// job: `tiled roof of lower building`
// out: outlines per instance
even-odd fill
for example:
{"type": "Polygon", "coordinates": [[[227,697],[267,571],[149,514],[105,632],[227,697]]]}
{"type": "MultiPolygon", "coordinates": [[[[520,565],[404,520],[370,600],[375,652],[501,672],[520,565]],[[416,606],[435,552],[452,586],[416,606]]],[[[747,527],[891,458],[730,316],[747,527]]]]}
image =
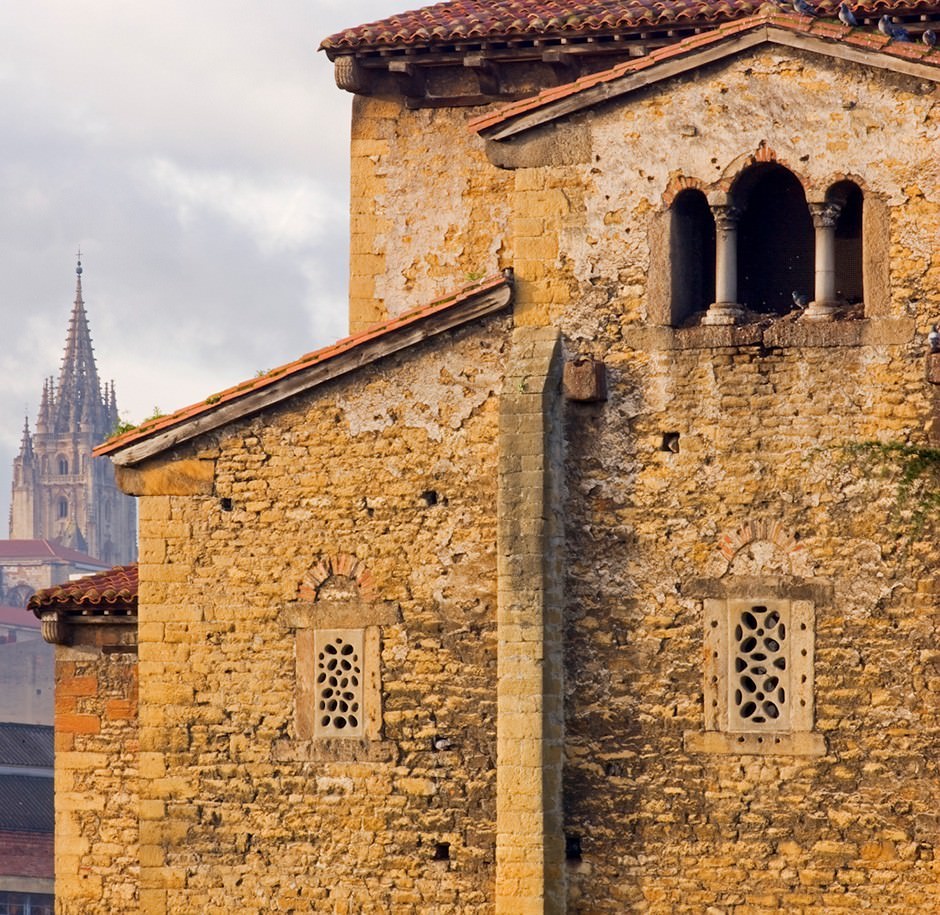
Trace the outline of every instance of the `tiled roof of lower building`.
{"type": "Polygon", "coordinates": [[[77,579],[36,592],[29,600],[27,607],[38,615],[44,609],[53,609],[90,615],[107,615],[115,613],[136,612],[138,588],[138,564],[113,567],[106,571],[77,579]]]}
{"type": "Polygon", "coordinates": [[[32,615],[26,612],[23,606],[18,607],[0,606],[0,626],[10,626],[23,627],[31,629],[37,629],[39,624],[32,615]]]}
{"type": "MultiPolygon", "coordinates": [[[[452,0],[421,8],[341,31],[323,40],[321,47],[333,56],[338,53],[387,47],[444,45],[456,42],[579,36],[672,25],[697,24],[708,26],[754,14],[765,0],[570,0],[536,0],[452,0]]],[[[897,15],[936,11],[940,6],[935,0],[863,0],[851,5],[857,16],[872,16],[891,11],[897,15]]],[[[838,0],[825,0],[818,4],[820,11],[834,17],[839,7],[838,0]]]]}
{"type": "Polygon", "coordinates": [[[68,548],[55,541],[40,539],[20,539],[16,540],[0,540],[0,560],[30,560],[47,561],[51,559],[63,560],[74,564],[87,565],[94,567],[106,568],[107,564],[87,554],[68,548]]]}

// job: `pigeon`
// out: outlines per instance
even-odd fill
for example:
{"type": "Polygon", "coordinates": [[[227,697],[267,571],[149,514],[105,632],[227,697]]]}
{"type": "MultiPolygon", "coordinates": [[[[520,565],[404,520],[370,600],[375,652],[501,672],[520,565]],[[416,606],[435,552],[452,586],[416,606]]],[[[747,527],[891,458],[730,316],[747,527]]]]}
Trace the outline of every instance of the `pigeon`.
{"type": "Polygon", "coordinates": [[[911,41],[911,37],[908,31],[904,28],[893,23],[887,15],[883,15],[879,20],[878,25],[879,30],[888,37],[893,40],[902,41],[911,41]]]}
{"type": "Polygon", "coordinates": [[[843,24],[853,28],[858,26],[858,22],[849,6],[844,2],[839,4],[838,17],[843,24]]]}
{"type": "Polygon", "coordinates": [[[931,353],[940,353],[940,331],[937,324],[934,324],[927,336],[927,342],[931,353]]]}
{"type": "Polygon", "coordinates": [[[791,294],[794,306],[800,309],[805,309],[809,303],[809,297],[807,294],[798,292],[795,289],[791,294]]]}
{"type": "Polygon", "coordinates": [[[817,9],[807,0],[792,0],[792,5],[795,11],[801,15],[812,17],[815,17],[819,15],[817,9]]]}
{"type": "Polygon", "coordinates": [[[433,739],[433,749],[437,751],[442,751],[450,749],[453,747],[453,743],[449,738],[441,736],[433,739]]]}
{"type": "Polygon", "coordinates": [[[922,34],[922,42],[929,48],[935,48],[937,41],[937,34],[931,29],[926,29],[922,34]]]}

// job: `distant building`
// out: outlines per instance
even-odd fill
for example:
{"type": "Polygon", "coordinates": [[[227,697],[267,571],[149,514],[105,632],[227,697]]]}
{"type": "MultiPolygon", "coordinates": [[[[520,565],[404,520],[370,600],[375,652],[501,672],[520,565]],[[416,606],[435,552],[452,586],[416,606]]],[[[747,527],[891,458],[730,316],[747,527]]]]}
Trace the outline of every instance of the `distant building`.
{"type": "MultiPolygon", "coordinates": [[[[19,609],[25,626],[28,622],[28,616],[23,609],[30,596],[36,591],[108,568],[111,564],[53,541],[28,539],[24,540],[0,540],[0,604],[19,609]]],[[[0,639],[5,634],[0,626],[0,639]]]]}
{"type": "MultiPolygon", "coordinates": [[[[102,571],[108,565],[57,543],[44,540],[0,540],[0,722],[51,725],[53,709],[53,654],[50,647],[41,639],[39,623],[34,615],[25,610],[25,603],[35,591],[67,582],[75,578],[102,571]]],[[[6,914],[0,905],[0,915],[6,914]]]]}
{"type": "Polygon", "coordinates": [[[114,383],[100,385],[82,295],[82,261],[78,260],[76,292],[58,383],[51,376],[44,382],[35,433],[30,432],[28,420],[24,425],[20,450],[14,461],[9,531],[11,540],[49,540],[97,558],[110,565],[136,559],[136,516],[134,500],[117,490],[110,460],[91,457],[92,447],[110,436],[119,419],[114,383]]]}
{"type": "Polygon", "coordinates": [[[53,727],[2,723],[0,727],[0,912],[21,915],[53,915],[53,727]]]}

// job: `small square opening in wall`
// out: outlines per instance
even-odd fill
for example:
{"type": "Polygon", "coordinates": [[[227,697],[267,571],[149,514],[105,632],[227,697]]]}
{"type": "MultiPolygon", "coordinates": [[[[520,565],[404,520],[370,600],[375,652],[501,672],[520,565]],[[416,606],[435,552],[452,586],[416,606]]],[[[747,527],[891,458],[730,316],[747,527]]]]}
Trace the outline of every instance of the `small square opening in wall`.
{"type": "Polygon", "coordinates": [[[659,449],[661,451],[666,452],[679,453],[680,432],[663,432],[661,442],[659,449]]]}
{"type": "Polygon", "coordinates": [[[450,843],[444,842],[439,842],[435,844],[433,856],[433,860],[438,861],[446,861],[450,859],[450,843]]]}
{"type": "Polygon", "coordinates": [[[363,630],[319,630],[315,633],[314,646],[315,656],[314,735],[318,737],[360,737],[364,730],[364,657],[363,630]]]}

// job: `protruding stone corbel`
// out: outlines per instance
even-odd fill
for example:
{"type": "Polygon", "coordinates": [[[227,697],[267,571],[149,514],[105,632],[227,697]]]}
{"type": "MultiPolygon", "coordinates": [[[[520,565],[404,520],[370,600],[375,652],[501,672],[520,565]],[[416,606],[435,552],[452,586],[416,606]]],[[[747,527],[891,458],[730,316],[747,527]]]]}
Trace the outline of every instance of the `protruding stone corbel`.
{"type": "Polygon", "coordinates": [[[563,368],[563,391],[566,398],[572,401],[589,403],[607,400],[607,390],[606,367],[604,363],[595,359],[589,355],[585,355],[566,362],[563,368]]]}
{"type": "Polygon", "coordinates": [[[843,206],[839,203],[829,201],[820,203],[808,203],[815,230],[815,264],[814,299],[809,305],[804,315],[805,320],[831,320],[833,314],[839,307],[836,290],[835,253],[835,228],[843,206]]]}
{"type": "Polygon", "coordinates": [[[342,90],[357,94],[368,95],[371,90],[371,76],[359,63],[353,55],[343,55],[336,58],[334,62],[334,76],[336,84],[342,90]]]}
{"type": "Polygon", "coordinates": [[[716,301],[710,305],[702,320],[702,324],[715,325],[732,325],[738,323],[745,313],[742,305],[738,303],[737,274],[737,226],[742,212],[736,207],[728,204],[711,205],[716,227],[716,267],[715,271],[716,301]]]}
{"type": "Polygon", "coordinates": [[[61,614],[57,611],[43,612],[41,618],[41,633],[44,640],[48,643],[56,645],[68,645],[69,626],[61,614]]]}

